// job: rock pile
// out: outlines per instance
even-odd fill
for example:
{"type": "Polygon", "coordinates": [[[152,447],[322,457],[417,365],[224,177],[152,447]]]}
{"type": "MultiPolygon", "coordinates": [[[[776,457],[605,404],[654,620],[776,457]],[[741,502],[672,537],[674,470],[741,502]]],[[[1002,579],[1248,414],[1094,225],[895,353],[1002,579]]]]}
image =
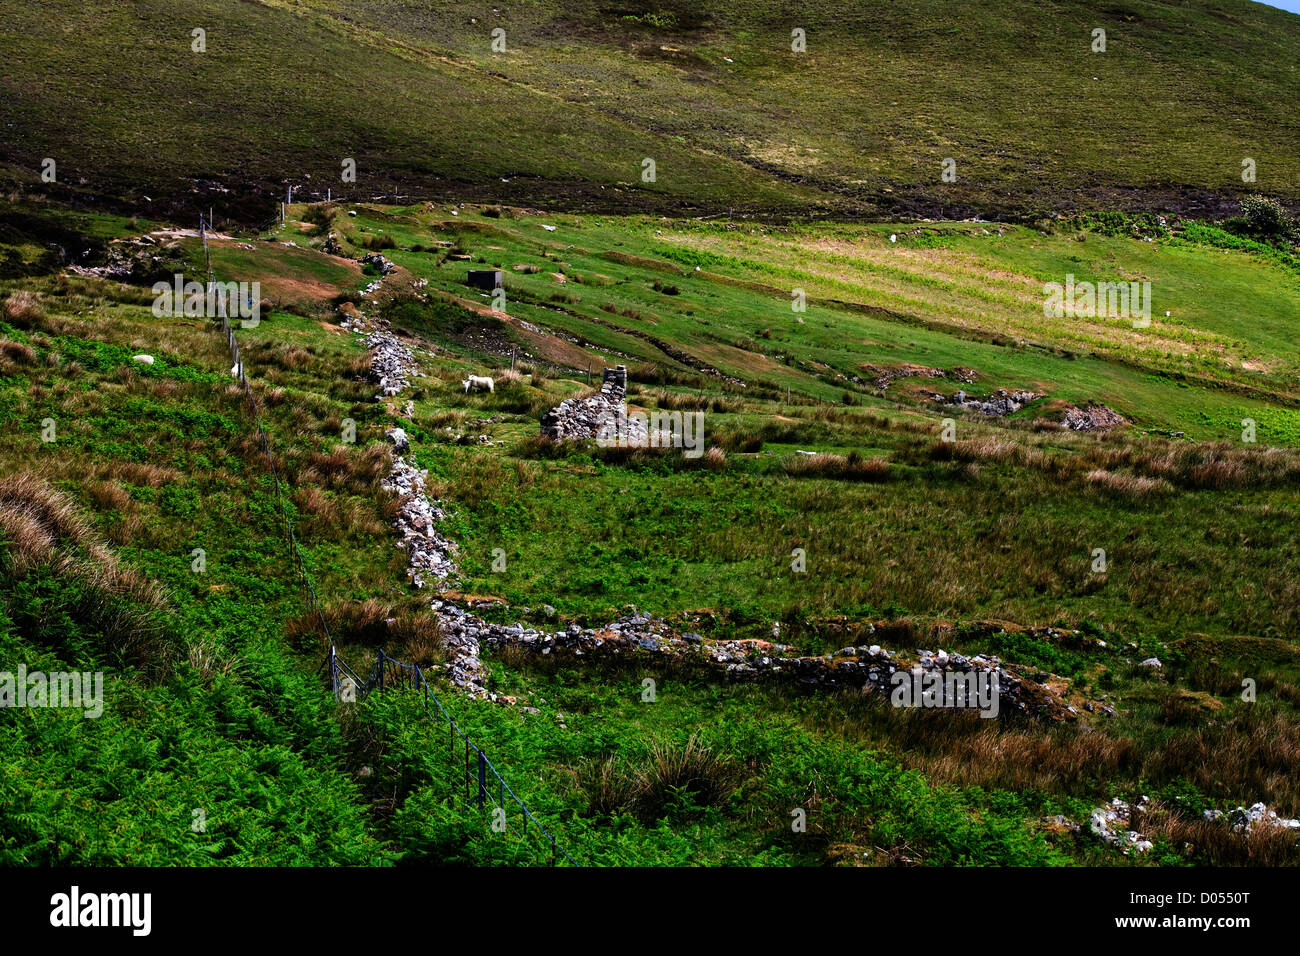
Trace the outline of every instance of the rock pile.
{"type": "Polygon", "coordinates": [[[1062,423],[1068,429],[1078,431],[1108,430],[1126,424],[1126,420],[1108,407],[1098,404],[1091,404],[1083,408],[1072,406],[1066,409],[1062,423]]]}
{"type": "Polygon", "coordinates": [[[381,277],[385,277],[395,269],[396,265],[381,254],[372,252],[365,255],[359,260],[362,265],[373,265],[380,271],[381,277]]]}
{"type": "Polygon", "coordinates": [[[452,684],[467,692],[472,697],[503,702],[510,702],[487,690],[488,674],[480,658],[480,636],[486,630],[501,626],[491,625],[448,601],[435,598],[431,603],[431,609],[440,622],[444,650],[448,658],[446,673],[452,684]]]}
{"type": "MultiPolygon", "coordinates": [[[[1141,834],[1130,829],[1133,806],[1115,797],[1108,805],[1094,810],[1091,815],[1090,828],[1092,833],[1107,843],[1120,846],[1125,855],[1130,852],[1145,853],[1152,849],[1152,842],[1143,838],[1141,834]]],[[[1138,805],[1139,810],[1147,804],[1148,798],[1143,795],[1138,805]]]]}
{"type": "Polygon", "coordinates": [[[1014,413],[1041,396],[1027,391],[1008,392],[1004,389],[998,389],[995,394],[986,399],[981,399],[968,396],[963,390],[945,399],[947,403],[974,410],[986,415],[1002,417],[1014,413]]]}
{"type": "Polygon", "coordinates": [[[645,423],[636,418],[628,419],[626,405],[626,366],[604,369],[602,387],[597,394],[588,398],[568,399],[546,413],[541,420],[541,435],[556,441],[578,441],[591,439],[602,433],[623,436],[627,444],[648,444],[645,423]]]}
{"type": "MultiPolygon", "coordinates": [[[[973,369],[958,366],[953,368],[950,372],[937,368],[906,363],[895,366],[885,366],[865,365],[860,368],[874,377],[872,383],[877,389],[886,390],[895,380],[917,377],[930,379],[949,378],[967,384],[975,382],[977,374],[973,369]]],[[[861,381],[855,375],[854,381],[861,381]]]]}
{"type": "Polygon", "coordinates": [[[367,329],[364,343],[372,353],[369,378],[379,386],[383,397],[393,397],[405,388],[416,369],[413,357],[404,344],[391,332],[381,328],[367,329]]]}
{"type": "Polygon", "coordinates": [[[386,437],[393,443],[395,452],[400,455],[404,455],[410,451],[410,446],[409,439],[404,429],[397,427],[390,427],[386,429],[386,437]]]}

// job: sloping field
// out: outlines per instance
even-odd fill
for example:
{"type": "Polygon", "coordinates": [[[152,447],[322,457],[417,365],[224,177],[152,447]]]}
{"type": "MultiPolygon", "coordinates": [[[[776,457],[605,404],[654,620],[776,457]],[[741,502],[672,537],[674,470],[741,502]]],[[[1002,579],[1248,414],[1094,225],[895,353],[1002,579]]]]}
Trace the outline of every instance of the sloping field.
{"type": "Polygon", "coordinates": [[[5,0],[0,158],[18,180],[34,184],[46,156],[58,161],[58,183],[82,197],[127,198],[141,214],[157,203],[217,204],[223,215],[263,220],[268,199],[292,184],[307,194],[479,196],[605,209],[806,214],[1044,215],[1064,208],[1122,208],[1221,214],[1248,188],[1298,199],[1300,136],[1293,113],[1300,39],[1293,15],[1245,0],[1177,4],[1134,0],[1099,11],[1078,0],[1046,4],[1022,0],[972,8],[955,27],[942,0],[866,4],[825,0],[796,11],[772,2],[633,0],[613,10],[595,2],[474,5],[446,2],[286,0],[60,4],[57,18],[33,4],[5,0]],[[341,179],[343,159],[356,159],[356,184],[341,179]],[[1244,159],[1254,160],[1258,184],[1242,182],[1244,159]],[[1097,29],[1106,31],[1106,52],[1092,52],[1097,29]],[[204,30],[205,52],[192,51],[194,29],[204,30]],[[805,51],[792,51],[794,29],[804,33],[805,51]],[[646,158],[656,162],[653,182],[642,178],[646,158]],[[946,158],[954,160],[955,181],[942,176],[946,158]]]}

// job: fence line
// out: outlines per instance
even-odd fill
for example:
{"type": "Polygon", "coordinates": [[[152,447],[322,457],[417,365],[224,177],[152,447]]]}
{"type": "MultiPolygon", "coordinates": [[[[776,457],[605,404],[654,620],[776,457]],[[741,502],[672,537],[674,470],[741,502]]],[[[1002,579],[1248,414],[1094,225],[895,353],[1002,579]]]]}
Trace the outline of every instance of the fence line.
{"type": "MultiPolygon", "coordinates": [[[[549,841],[552,863],[558,863],[560,857],[572,865],[578,865],[507,784],[485,753],[459,726],[433,691],[421,668],[415,664],[406,664],[378,649],[376,662],[363,679],[338,654],[318,595],[297,540],[268,438],[261,424],[260,407],[245,372],[236,336],[223,307],[220,322],[234,365],[231,371],[241,385],[274,486],[279,514],[303,602],[318,624],[328,650],[323,666],[327,664],[334,698],[346,700],[353,694],[364,696],[375,690],[404,687],[423,693],[423,707],[426,718],[434,719],[429,707],[430,700],[449,727],[449,759],[456,764],[458,738],[463,743],[466,801],[482,810],[489,799],[503,812],[502,822],[508,827],[507,797],[519,808],[522,821],[521,838],[528,839],[530,822],[538,835],[549,841]],[[491,793],[488,787],[488,773],[496,780],[491,793]],[[475,769],[471,771],[471,751],[475,756],[475,769]],[[385,675],[391,671],[395,680],[385,681],[385,675]]],[[[208,222],[200,214],[200,232],[203,242],[207,275],[207,300],[213,301],[215,279],[208,242],[208,222]]]]}
{"type": "Polygon", "coordinates": [[[489,801],[503,812],[501,821],[504,829],[509,827],[508,803],[513,803],[518,809],[522,823],[521,837],[527,839],[530,825],[549,843],[553,864],[561,858],[576,866],[576,861],[558,844],[554,837],[529,810],[526,803],[514,793],[485,752],[463,731],[433,691],[422,669],[415,663],[408,664],[390,656],[381,648],[366,677],[361,679],[331,645],[327,660],[335,697],[363,696],[372,692],[401,688],[422,692],[422,704],[426,718],[433,719],[430,701],[448,726],[448,758],[455,764],[459,739],[464,755],[463,779],[465,784],[465,800],[482,810],[489,801]],[[489,773],[494,781],[489,788],[489,773]]]}

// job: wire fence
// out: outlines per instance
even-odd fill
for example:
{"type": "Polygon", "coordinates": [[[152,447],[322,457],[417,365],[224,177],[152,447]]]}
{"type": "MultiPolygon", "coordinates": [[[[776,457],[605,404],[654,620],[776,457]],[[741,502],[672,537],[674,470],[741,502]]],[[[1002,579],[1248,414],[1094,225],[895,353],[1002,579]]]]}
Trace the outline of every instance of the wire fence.
{"type": "Polygon", "coordinates": [[[499,816],[494,814],[493,827],[502,834],[517,833],[524,842],[534,833],[549,846],[549,862],[577,864],[509,786],[487,755],[461,728],[444,707],[418,665],[405,663],[386,654],[382,648],[377,651],[376,659],[364,679],[339,656],[335,647],[331,646],[327,660],[335,698],[343,701],[360,699],[372,692],[405,689],[421,693],[424,715],[431,720],[442,718],[448,729],[446,756],[450,764],[461,772],[466,806],[502,811],[499,816]],[[511,810],[516,813],[519,824],[517,831],[511,824],[511,810]]]}
{"type": "Polygon", "coordinates": [[[502,812],[493,819],[494,828],[503,834],[518,833],[523,842],[536,836],[549,845],[549,862],[577,864],[507,784],[484,751],[458,725],[434,692],[419,665],[402,663],[379,648],[375,662],[363,679],[339,656],[319,596],[304,559],[285,499],[285,483],[280,479],[267,435],[262,426],[260,405],[246,375],[237,337],[224,308],[224,301],[215,295],[216,284],[208,241],[209,223],[200,215],[200,233],[203,243],[207,276],[206,295],[209,302],[221,302],[219,321],[234,364],[230,373],[240,384],[276,494],[277,515],[304,604],[314,619],[328,648],[326,660],[335,701],[360,700],[375,690],[408,689],[422,694],[423,711],[427,719],[441,718],[448,725],[448,760],[455,769],[461,769],[460,755],[463,751],[463,775],[466,805],[485,811],[490,806],[502,812]],[[516,829],[510,826],[510,809],[516,809],[521,826],[516,829]]]}

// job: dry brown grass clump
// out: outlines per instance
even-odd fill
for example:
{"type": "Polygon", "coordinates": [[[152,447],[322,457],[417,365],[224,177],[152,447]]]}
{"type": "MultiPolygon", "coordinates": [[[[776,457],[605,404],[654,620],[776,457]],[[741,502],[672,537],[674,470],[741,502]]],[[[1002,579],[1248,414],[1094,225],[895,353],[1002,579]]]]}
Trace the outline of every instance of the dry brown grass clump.
{"type": "Polygon", "coordinates": [[[1085,451],[1084,461],[1104,469],[1126,467],[1141,475],[1163,479],[1174,486],[1192,489],[1225,489],[1256,486],[1272,486],[1300,478],[1300,454],[1293,449],[1217,442],[1195,444],[1160,441],[1122,444],[1099,443],[1085,451]]]}
{"type": "Polygon", "coordinates": [[[313,484],[296,488],[291,497],[300,515],[306,516],[306,527],[314,534],[337,527],[339,515],[334,498],[313,484]]]}
{"type": "Polygon", "coordinates": [[[1246,793],[1250,799],[1262,800],[1279,813],[1294,817],[1300,809],[1300,776],[1295,769],[1300,763],[1300,721],[1281,712],[1264,712],[1256,706],[1229,720],[1205,722],[1195,728],[1176,733],[1145,758],[1142,768],[1143,777],[1158,781],[1185,778],[1210,798],[1232,800],[1246,793]]]}
{"type": "Polygon", "coordinates": [[[721,414],[741,411],[744,406],[743,399],[735,396],[696,394],[670,391],[665,389],[657,389],[644,391],[643,396],[647,401],[652,400],[658,408],[668,410],[687,410],[710,411],[721,414]]]}
{"type": "Polygon", "coordinates": [[[38,295],[32,291],[23,289],[11,293],[6,299],[3,306],[3,312],[6,320],[18,328],[30,328],[44,318],[44,312],[38,295]]]}
{"type": "Polygon", "coordinates": [[[995,462],[1029,466],[1041,464],[1046,456],[1040,451],[1015,442],[992,437],[982,437],[966,440],[947,442],[940,441],[932,445],[929,450],[930,457],[935,460],[943,460],[973,462],[995,462]]]}
{"type": "Polygon", "coordinates": [[[811,455],[794,455],[784,460],[783,469],[787,475],[802,478],[827,478],[858,481],[883,481],[888,477],[889,463],[881,459],[864,459],[855,451],[846,456],[827,453],[819,453],[811,455]]]}
{"type": "MultiPolygon", "coordinates": [[[[381,481],[392,469],[392,451],[387,444],[373,443],[361,448],[351,445],[337,445],[328,452],[314,452],[309,455],[305,467],[298,458],[290,463],[297,471],[290,473],[289,478],[298,487],[322,482],[333,490],[360,495],[375,494],[381,481]]],[[[260,445],[256,445],[256,450],[260,455],[260,445]]]]}
{"type": "Polygon", "coordinates": [[[37,352],[27,344],[7,339],[0,338],[0,375],[9,375],[13,374],[23,367],[29,367],[37,364],[38,359],[37,352]]]}
{"type": "Polygon", "coordinates": [[[692,735],[683,746],[659,741],[652,743],[647,757],[641,764],[629,767],[615,757],[586,762],[576,773],[577,784],[586,794],[590,811],[602,817],[630,811],[645,822],[657,821],[687,800],[695,806],[714,807],[723,805],[739,785],[743,776],[742,768],[703,745],[692,735]]]}
{"type": "Polygon", "coordinates": [[[102,634],[104,648],[122,655],[127,659],[152,668],[164,665],[171,653],[157,613],[168,605],[162,587],[135,571],[121,566],[113,553],[69,496],[50,487],[43,478],[29,472],[8,477],[0,488],[0,574],[11,579],[20,579],[43,567],[68,584],[68,613],[102,634]]]}
{"type": "Polygon", "coordinates": [[[849,712],[836,727],[873,746],[882,746],[901,755],[904,765],[921,771],[933,780],[963,786],[1064,793],[1075,792],[1099,780],[1110,779],[1138,769],[1141,757],[1133,740],[1100,732],[1083,733],[1070,728],[1048,728],[1034,724],[1012,724],[982,718],[974,711],[895,708],[875,695],[855,701],[849,712]]]}
{"type": "MultiPolygon", "coordinates": [[[[328,602],[322,612],[332,638],[339,645],[361,644],[371,648],[384,648],[387,653],[405,663],[427,666],[443,658],[442,632],[438,620],[421,599],[412,597],[392,602],[370,597],[363,601],[349,600],[328,602]]],[[[285,626],[288,637],[304,640],[324,640],[316,612],[309,612],[291,619],[285,626]]]]}
{"type": "Polygon", "coordinates": [[[1137,498],[1172,493],[1175,489],[1166,480],[1111,472],[1101,469],[1094,469],[1085,476],[1085,480],[1093,486],[1104,491],[1113,492],[1124,496],[1137,498]]]}
{"type": "Polygon", "coordinates": [[[33,567],[53,561],[61,547],[69,547],[83,550],[96,561],[108,561],[113,558],[69,496],[50,487],[44,479],[30,472],[8,477],[0,487],[0,528],[7,539],[12,570],[18,575],[33,567]]]}

